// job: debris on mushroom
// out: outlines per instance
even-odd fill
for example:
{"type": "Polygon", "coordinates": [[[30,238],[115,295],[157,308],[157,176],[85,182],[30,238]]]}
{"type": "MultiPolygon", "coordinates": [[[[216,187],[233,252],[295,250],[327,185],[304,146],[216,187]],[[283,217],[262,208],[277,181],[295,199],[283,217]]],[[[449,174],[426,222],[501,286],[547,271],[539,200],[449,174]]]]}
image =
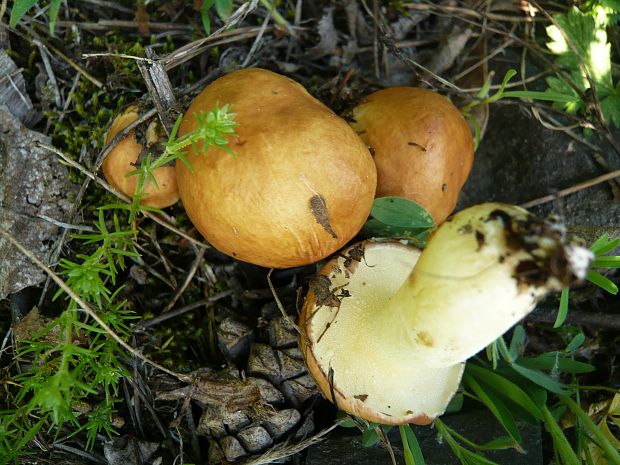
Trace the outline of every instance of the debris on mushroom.
{"type": "Polygon", "coordinates": [[[533,309],[540,298],[585,277],[592,257],[590,251],[566,240],[564,229],[557,224],[541,220],[519,207],[496,203],[487,203],[462,210],[439,227],[423,252],[399,242],[385,241],[363,243],[363,259],[346,267],[347,252],[340,254],[324,266],[319,275],[324,283],[319,293],[311,286],[300,316],[300,343],[310,372],[326,397],[336,403],[339,408],[367,420],[386,424],[427,423],[443,413],[459,384],[465,361],[500,336],[533,309]],[[332,299],[324,298],[331,292],[332,299]]]}
{"type": "Polygon", "coordinates": [[[217,249],[237,259],[266,267],[283,268],[313,263],[329,255],[348,242],[362,227],[370,211],[376,187],[376,170],[368,149],[345,122],[293,80],[263,69],[243,69],[229,74],[213,82],[197,96],[184,116],[179,132],[181,136],[195,129],[197,124],[194,114],[211,110],[218,104],[229,104],[236,116],[236,137],[228,142],[235,157],[218,147],[210,147],[206,154],[192,146],[186,154],[192,169],[180,162],[176,165],[180,194],[189,217],[201,234],[217,249]]]}
{"type": "MultiPolygon", "coordinates": [[[[138,181],[138,175],[127,176],[131,172],[136,170],[141,157],[146,155],[148,151],[157,149],[157,145],[165,134],[157,120],[153,120],[149,123],[145,123],[145,129],[141,126],[131,131],[112,149],[103,162],[102,169],[106,179],[114,188],[127,196],[132,197],[135,193],[138,181]]],[[[164,166],[154,170],[155,183],[152,179],[147,179],[142,193],[141,204],[157,208],[165,208],[176,203],[180,199],[178,191],[174,166],[164,166]]],[[[139,118],[138,106],[130,106],[113,121],[106,138],[105,145],[109,144],[116,135],[139,118]]]]}
{"type": "Polygon", "coordinates": [[[372,148],[377,169],[377,197],[392,196],[403,197],[418,203],[429,212],[437,224],[442,223],[455,208],[460,191],[468,176],[473,162],[474,142],[468,123],[458,109],[446,98],[431,90],[409,87],[394,87],[372,93],[352,110],[350,124],[364,142],[372,148]]]}

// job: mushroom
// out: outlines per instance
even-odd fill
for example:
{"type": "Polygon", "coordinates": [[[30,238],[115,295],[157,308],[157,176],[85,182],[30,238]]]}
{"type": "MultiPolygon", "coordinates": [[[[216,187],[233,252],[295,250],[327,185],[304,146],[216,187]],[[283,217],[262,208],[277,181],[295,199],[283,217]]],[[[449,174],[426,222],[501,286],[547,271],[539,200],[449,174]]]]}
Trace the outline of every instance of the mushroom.
{"type": "Polygon", "coordinates": [[[376,185],[376,170],[368,149],[345,122],[293,80],[263,69],[245,69],[228,74],[210,84],[196,97],[183,118],[179,131],[181,136],[195,129],[198,124],[194,114],[211,111],[217,104],[229,104],[236,116],[236,137],[228,142],[235,157],[218,147],[209,147],[208,151],[192,147],[185,153],[193,168],[181,163],[176,164],[180,195],[191,222],[215,248],[237,259],[266,267],[283,268],[315,263],[343,246],[361,229],[371,209],[376,185]]]}
{"type": "Polygon", "coordinates": [[[446,98],[430,90],[410,87],[394,87],[372,93],[352,110],[350,124],[366,144],[372,147],[377,168],[377,197],[398,196],[417,202],[429,212],[437,224],[443,222],[456,206],[459,193],[467,178],[473,162],[474,146],[472,135],[467,122],[458,109],[446,98]]]}
{"type": "MultiPolygon", "coordinates": [[[[102,168],[106,179],[113,187],[127,196],[132,197],[135,193],[138,181],[138,175],[127,175],[136,169],[140,156],[160,142],[160,137],[163,133],[160,124],[154,119],[148,125],[145,131],[140,127],[131,131],[112,149],[103,162],[102,168]],[[141,133],[138,142],[136,132],[141,133]]],[[[142,194],[141,204],[156,208],[165,208],[176,203],[180,197],[178,191],[174,166],[164,166],[154,170],[155,184],[152,179],[146,179],[142,194]]],[[[115,118],[108,132],[105,143],[107,146],[117,134],[139,118],[138,106],[131,106],[115,118]]]]}
{"type": "Polygon", "coordinates": [[[367,242],[355,245],[326,264],[311,284],[300,318],[301,337],[300,344],[310,372],[326,397],[336,403],[339,408],[367,420],[387,424],[426,424],[443,413],[459,384],[465,361],[501,335],[533,309],[541,297],[585,276],[592,256],[590,251],[567,241],[563,229],[556,224],[540,220],[521,208],[505,204],[487,203],[463,210],[441,225],[431,237],[424,252],[394,241],[367,242]]]}

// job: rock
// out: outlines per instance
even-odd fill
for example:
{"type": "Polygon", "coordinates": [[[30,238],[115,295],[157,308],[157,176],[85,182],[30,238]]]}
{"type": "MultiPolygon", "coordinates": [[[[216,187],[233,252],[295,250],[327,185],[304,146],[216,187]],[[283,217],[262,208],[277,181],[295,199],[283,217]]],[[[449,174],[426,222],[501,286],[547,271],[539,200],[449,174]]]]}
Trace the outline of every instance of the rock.
{"type": "MultiPolygon", "coordinates": [[[[37,132],[29,130],[12,115],[5,106],[0,106],[0,198],[0,227],[13,235],[36,256],[46,262],[52,250],[60,228],[45,217],[57,222],[67,222],[72,205],[69,199],[76,188],[68,179],[66,168],[59,163],[55,154],[38,147],[37,143],[50,144],[49,139],[37,132]]],[[[7,295],[40,283],[45,279],[44,273],[5,239],[0,236],[0,255],[2,262],[0,269],[0,300],[5,299],[7,295]]]]}
{"type": "MultiPolygon", "coordinates": [[[[607,172],[593,161],[591,150],[577,142],[562,132],[546,129],[532,117],[525,114],[516,105],[493,106],[485,136],[476,154],[472,171],[461,194],[459,209],[479,202],[492,201],[523,203],[558,191],[607,172]]],[[[620,227],[620,202],[614,202],[612,191],[607,183],[602,183],[530,210],[541,215],[560,214],[568,225],[620,227]]],[[[608,156],[606,161],[611,171],[620,168],[620,158],[608,156]]],[[[604,146],[602,142],[592,141],[604,146]]]]}

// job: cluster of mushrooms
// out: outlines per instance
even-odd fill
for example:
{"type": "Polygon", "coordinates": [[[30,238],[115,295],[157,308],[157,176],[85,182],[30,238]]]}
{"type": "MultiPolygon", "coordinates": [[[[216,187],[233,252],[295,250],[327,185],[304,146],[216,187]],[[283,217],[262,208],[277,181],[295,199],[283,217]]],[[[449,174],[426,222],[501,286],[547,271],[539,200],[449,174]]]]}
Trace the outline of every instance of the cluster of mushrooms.
{"type": "MultiPolygon", "coordinates": [[[[495,203],[473,206],[450,217],[473,162],[474,143],[467,121],[448,99],[430,90],[402,87],[381,90],[363,98],[346,122],[291,79],[263,69],[245,69],[225,75],[205,88],[195,99],[184,116],[179,131],[181,137],[197,127],[196,113],[229,103],[236,116],[236,135],[228,140],[235,157],[220,148],[188,148],[186,155],[192,166],[162,167],[155,175],[158,186],[148,186],[142,202],[162,209],[181,199],[192,223],[212,246],[236,259],[270,268],[282,268],[313,264],[339,251],[357,235],[367,219],[375,196],[402,196],[423,205],[438,225],[423,252],[401,241],[381,239],[354,244],[327,262],[312,282],[300,316],[300,345],[311,373],[324,395],[342,410],[365,419],[386,424],[425,423],[442,414],[459,385],[465,360],[484,348],[532,310],[540,297],[585,277],[592,256],[588,250],[568,241],[563,227],[537,218],[519,207],[495,203]]],[[[127,195],[133,195],[136,180],[126,176],[140,155],[157,141],[158,128],[149,126],[138,142],[134,131],[111,152],[102,167],[109,182],[127,195]]],[[[108,140],[138,117],[134,109],[114,121],[108,140]]]]}

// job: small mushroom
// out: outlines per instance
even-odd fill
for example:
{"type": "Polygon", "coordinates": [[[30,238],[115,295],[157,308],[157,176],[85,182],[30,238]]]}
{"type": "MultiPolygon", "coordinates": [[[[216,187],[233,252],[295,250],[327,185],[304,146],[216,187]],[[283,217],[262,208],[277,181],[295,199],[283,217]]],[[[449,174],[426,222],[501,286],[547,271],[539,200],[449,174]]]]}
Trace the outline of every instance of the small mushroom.
{"type": "Polygon", "coordinates": [[[221,148],[211,147],[205,151],[198,147],[190,147],[186,155],[193,168],[189,169],[183,162],[176,165],[180,194],[189,218],[209,243],[222,252],[237,259],[266,267],[283,268],[313,263],[331,254],[348,242],[362,227],[371,209],[376,185],[376,170],[368,149],[345,122],[293,80],[263,69],[244,69],[227,74],[206,87],[195,99],[184,116],[178,133],[182,136],[197,127],[196,113],[212,111],[216,105],[229,104],[236,115],[236,137],[229,140],[229,146],[236,156],[232,156],[221,148]]]}
{"type": "Polygon", "coordinates": [[[467,122],[458,109],[446,98],[431,90],[409,87],[394,87],[372,93],[353,109],[350,124],[364,142],[374,150],[374,158],[377,168],[377,197],[398,196],[417,202],[429,212],[437,224],[442,223],[455,208],[460,191],[468,176],[473,162],[474,146],[472,135],[467,122]]]}
{"type": "Polygon", "coordinates": [[[585,276],[592,256],[588,250],[566,241],[562,227],[536,218],[521,208],[504,204],[488,203],[463,210],[439,227],[423,252],[398,242],[363,242],[363,260],[352,264],[346,262],[346,252],[326,264],[320,272],[328,281],[327,290],[335,299],[325,299],[325,288],[318,293],[311,287],[301,313],[300,324],[302,331],[300,342],[310,372],[326,397],[336,403],[339,408],[367,420],[386,424],[427,423],[443,413],[459,384],[465,361],[501,335],[534,308],[541,297],[585,276]]]}
{"type": "MultiPolygon", "coordinates": [[[[147,154],[160,140],[160,136],[163,132],[158,122],[154,120],[149,123],[142,137],[144,141],[138,141],[136,137],[136,130],[130,131],[110,152],[103,163],[102,169],[106,179],[113,187],[127,196],[132,197],[135,193],[139,176],[127,174],[135,170],[141,156],[147,154]]],[[[165,208],[176,203],[179,199],[175,170],[174,166],[163,166],[154,171],[155,184],[152,179],[146,178],[142,194],[141,204],[157,208],[165,208]]],[[[106,146],[117,134],[139,118],[138,106],[131,106],[115,118],[108,132],[105,142],[106,146]]]]}

